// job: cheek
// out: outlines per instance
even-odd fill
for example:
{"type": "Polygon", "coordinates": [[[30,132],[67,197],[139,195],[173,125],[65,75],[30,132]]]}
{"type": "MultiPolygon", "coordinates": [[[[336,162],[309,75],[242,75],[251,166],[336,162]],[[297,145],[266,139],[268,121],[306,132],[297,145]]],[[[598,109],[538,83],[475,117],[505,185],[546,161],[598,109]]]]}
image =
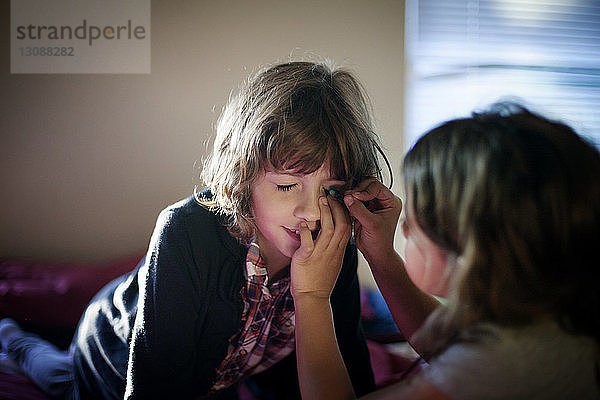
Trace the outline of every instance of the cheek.
{"type": "Polygon", "coordinates": [[[445,297],[447,294],[448,285],[450,277],[445,268],[448,268],[447,261],[447,256],[445,253],[437,252],[432,252],[428,264],[427,273],[429,276],[427,280],[428,282],[428,293],[441,297],[445,297]]]}
{"type": "Polygon", "coordinates": [[[420,252],[410,238],[406,241],[404,254],[405,258],[405,268],[409,277],[413,282],[419,289],[424,290],[425,270],[425,264],[420,252]]]}
{"type": "Polygon", "coordinates": [[[267,229],[272,225],[279,225],[286,224],[290,214],[289,206],[285,200],[280,197],[275,199],[275,196],[269,196],[262,193],[255,193],[252,197],[252,207],[255,223],[259,229],[267,229]]]}
{"type": "Polygon", "coordinates": [[[423,250],[414,244],[410,238],[406,241],[405,254],[406,271],[410,278],[417,287],[424,292],[430,294],[443,297],[446,293],[448,284],[445,272],[447,258],[445,253],[433,248],[427,250],[423,250]]]}
{"type": "Polygon", "coordinates": [[[255,217],[260,218],[264,218],[265,215],[269,215],[269,210],[273,205],[272,196],[267,195],[264,190],[252,190],[251,203],[252,211],[255,217]]]}
{"type": "Polygon", "coordinates": [[[254,199],[253,197],[252,208],[252,213],[256,221],[259,221],[263,219],[265,215],[265,207],[264,207],[262,202],[260,201],[256,201],[255,197],[254,199]]]}

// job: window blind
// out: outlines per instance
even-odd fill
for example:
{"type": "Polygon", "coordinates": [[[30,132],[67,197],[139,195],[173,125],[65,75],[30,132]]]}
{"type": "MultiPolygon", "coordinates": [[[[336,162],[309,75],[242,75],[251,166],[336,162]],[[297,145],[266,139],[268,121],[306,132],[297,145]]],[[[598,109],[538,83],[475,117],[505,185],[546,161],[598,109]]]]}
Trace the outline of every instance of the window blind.
{"type": "Polygon", "coordinates": [[[406,65],[407,69],[406,128],[406,142],[409,146],[425,131],[445,120],[468,115],[474,109],[480,109],[496,101],[510,99],[519,101],[533,110],[552,118],[562,120],[600,147],[600,1],[593,0],[406,0],[406,65]]]}

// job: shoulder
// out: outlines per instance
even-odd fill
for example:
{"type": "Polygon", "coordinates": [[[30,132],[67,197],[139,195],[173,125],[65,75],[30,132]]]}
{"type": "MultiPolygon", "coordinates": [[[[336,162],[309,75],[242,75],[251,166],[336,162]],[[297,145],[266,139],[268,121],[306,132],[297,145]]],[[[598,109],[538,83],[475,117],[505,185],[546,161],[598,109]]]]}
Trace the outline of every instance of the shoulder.
{"type": "Polygon", "coordinates": [[[202,220],[209,222],[218,223],[219,219],[216,213],[200,203],[194,195],[187,197],[168,206],[161,211],[159,218],[167,221],[167,222],[192,219],[195,220],[202,220]]]}
{"type": "Polygon", "coordinates": [[[599,395],[594,375],[598,354],[598,348],[593,339],[569,334],[561,329],[555,321],[544,320],[522,327],[514,328],[504,327],[493,324],[480,324],[473,329],[460,335],[458,340],[433,359],[424,372],[428,380],[445,392],[459,398],[494,398],[499,395],[508,398],[589,398],[585,396],[592,392],[599,395]]]}
{"type": "Polygon", "coordinates": [[[214,244],[226,246],[231,251],[237,252],[241,245],[237,240],[229,234],[223,217],[206,206],[199,203],[196,197],[192,195],[173,204],[167,207],[161,211],[158,217],[155,229],[155,235],[159,236],[161,240],[175,239],[183,243],[196,244],[202,244],[205,249],[214,244]]]}

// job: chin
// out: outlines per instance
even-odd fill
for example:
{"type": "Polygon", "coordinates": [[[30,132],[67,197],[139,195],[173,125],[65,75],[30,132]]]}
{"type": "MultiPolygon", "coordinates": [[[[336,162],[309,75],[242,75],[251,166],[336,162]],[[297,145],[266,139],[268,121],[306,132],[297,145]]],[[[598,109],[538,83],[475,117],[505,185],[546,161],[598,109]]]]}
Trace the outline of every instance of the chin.
{"type": "Polygon", "coordinates": [[[297,247],[293,247],[289,249],[282,251],[281,254],[286,257],[291,259],[299,247],[298,245],[297,247]]]}

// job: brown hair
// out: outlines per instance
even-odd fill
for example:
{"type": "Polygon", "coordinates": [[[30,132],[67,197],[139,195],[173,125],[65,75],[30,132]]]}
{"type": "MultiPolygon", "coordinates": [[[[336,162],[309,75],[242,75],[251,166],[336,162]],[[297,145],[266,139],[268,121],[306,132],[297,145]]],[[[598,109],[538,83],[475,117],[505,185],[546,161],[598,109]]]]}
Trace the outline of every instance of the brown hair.
{"type": "Polygon", "coordinates": [[[380,146],[378,136],[374,133],[368,97],[357,79],[349,71],[334,68],[326,63],[290,62],[272,66],[260,71],[243,85],[238,94],[230,99],[217,123],[213,152],[203,163],[202,179],[213,196],[209,199],[198,198],[200,202],[210,206],[227,217],[230,233],[242,240],[248,240],[254,233],[253,215],[251,201],[251,187],[263,169],[290,170],[301,173],[312,173],[329,160],[332,175],[352,186],[367,177],[375,176],[381,179],[380,158],[384,160],[390,172],[389,164],[380,146]]]}

